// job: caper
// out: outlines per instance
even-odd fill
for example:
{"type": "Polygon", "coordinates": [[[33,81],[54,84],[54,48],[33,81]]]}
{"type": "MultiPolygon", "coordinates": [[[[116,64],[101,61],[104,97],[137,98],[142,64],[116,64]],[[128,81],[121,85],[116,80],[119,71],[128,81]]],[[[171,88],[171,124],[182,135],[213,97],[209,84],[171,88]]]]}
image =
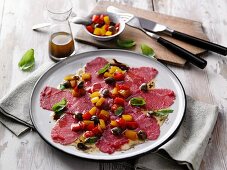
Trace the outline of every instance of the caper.
{"type": "Polygon", "coordinates": [[[86,138],[84,143],[87,144],[94,144],[99,138],[95,136],[93,137],[86,138]]]}
{"type": "Polygon", "coordinates": [[[64,81],[64,82],[60,84],[60,89],[62,90],[68,88],[72,87],[71,86],[70,82],[68,81],[64,81]]]}
{"type": "Polygon", "coordinates": [[[84,81],[80,81],[77,86],[78,89],[82,89],[84,86],[84,81]]]}
{"type": "Polygon", "coordinates": [[[138,138],[141,140],[146,140],[147,139],[147,135],[145,131],[141,130],[137,132],[138,138]]]}
{"type": "Polygon", "coordinates": [[[85,150],[89,148],[84,144],[85,143],[80,142],[77,144],[78,149],[85,150]]]}
{"type": "Polygon", "coordinates": [[[153,115],[154,115],[154,111],[148,111],[147,113],[147,117],[148,115],[149,117],[153,115]]]}
{"type": "Polygon", "coordinates": [[[95,115],[94,114],[91,118],[91,121],[94,121],[94,123],[96,126],[99,122],[99,118],[95,115]]]}
{"type": "Polygon", "coordinates": [[[122,129],[118,127],[115,127],[111,129],[112,134],[113,134],[117,136],[121,135],[122,133],[122,129]]]}
{"type": "Polygon", "coordinates": [[[116,80],[112,77],[109,77],[105,79],[105,83],[110,84],[115,84],[116,80]]]}
{"type": "Polygon", "coordinates": [[[146,92],[148,91],[148,88],[146,83],[142,83],[144,84],[141,84],[140,89],[141,91],[146,92]]]}
{"type": "Polygon", "coordinates": [[[78,113],[75,113],[75,118],[79,120],[80,121],[84,120],[83,119],[82,115],[84,115],[80,112],[76,112],[78,113]]]}
{"type": "Polygon", "coordinates": [[[103,89],[101,92],[101,93],[103,96],[104,97],[108,97],[109,95],[109,90],[107,89],[103,89]]]}
{"type": "Polygon", "coordinates": [[[113,26],[109,26],[108,28],[108,32],[109,31],[113,33],[117,32],[116,31],[116,28],[113,26]]]}

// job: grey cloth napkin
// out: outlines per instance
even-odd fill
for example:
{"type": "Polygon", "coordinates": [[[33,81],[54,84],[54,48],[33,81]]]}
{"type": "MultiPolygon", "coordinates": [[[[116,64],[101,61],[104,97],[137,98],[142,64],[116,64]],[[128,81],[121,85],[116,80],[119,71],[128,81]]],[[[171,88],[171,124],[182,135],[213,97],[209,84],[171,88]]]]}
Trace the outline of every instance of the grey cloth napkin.
{"type": "Polygon", "coordinates": [[[1,100],[0,98],[0,122],[16,135],[18,136],[30,129],[33,128],[29,113],[29,105],[31,93],[37,80],[49,67],[53,65],[53,62],[49,62],[44,64],[39,68],[33,72],[23,81],[19,84],[13,89],[8,92],[1,100]]]}
{"type": "MultiPolygon", "coordinates": [[[[187,96],[187,107],[185,117],[181,126],[179,130],[174,137],[154,153],[150,153],[140,157],[136,160],[135,165],[135,169],[140,170],[140,169],[149,170],[176,170],[185,169],[185,168],[198,170],[208,142],[217,119],[218,112],[217,111],[217,107],[212,105],[197,101],[192,99],[191,97],[187,96]]],[[[54,63],[47,63],[35,71],[15,88],[13,89],[6,95],[0,100],[0,121],[11,131],[18,136],[33,127],[29,114],[29,102],[31,93],[34,86],[39,77],[54,63]]],[[[105,164],[101,165],[104,167],[111,164],[105,164]]],[[[125,163],[126,166],[130,166],[126,161],[125,163]]],[[[117,165],[113,163],[114,167],[117,165]]],[[[121,164],[125,164],[122,161],[121,164]]]]}
{"type": "Polygon", "coordinates": [[[217,106],[212,105],[192,99],[190,96],[187,96],[187,106],[186,113],[184,119],[180,128],[174,137],[164,145],[158,149],[159,150],[155,153],[148,154],[138,159],[135,165],[136,169],[157,170],[155,169],[167,170],[171,170],[186,169],[182,167],[185,167],[196,170],[199,169],[205,150],[212,133],[215,124],[217,119],[218,114],[218,110],[217,106]],[[185,166],[178,166],[183,165],[185,166]]]}

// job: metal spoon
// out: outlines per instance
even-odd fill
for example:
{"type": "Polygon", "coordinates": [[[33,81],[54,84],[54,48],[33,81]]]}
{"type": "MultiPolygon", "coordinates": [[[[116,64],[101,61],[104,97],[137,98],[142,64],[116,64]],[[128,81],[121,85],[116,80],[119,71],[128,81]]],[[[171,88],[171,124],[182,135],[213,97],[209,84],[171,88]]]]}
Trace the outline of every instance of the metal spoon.
{"type": "MultiPolygon", "coordinates": [[[[68,22],[76,24],[87,25],[91,24],[91,21],[87,18],[78,17],[74,17],[68,20],[70,21],[68,22]]],[[[46,27],[48,27],[52,25],[52,23],[42,23],[34,25],[33,24],[32,30],[36,31],[46,27]]]]}

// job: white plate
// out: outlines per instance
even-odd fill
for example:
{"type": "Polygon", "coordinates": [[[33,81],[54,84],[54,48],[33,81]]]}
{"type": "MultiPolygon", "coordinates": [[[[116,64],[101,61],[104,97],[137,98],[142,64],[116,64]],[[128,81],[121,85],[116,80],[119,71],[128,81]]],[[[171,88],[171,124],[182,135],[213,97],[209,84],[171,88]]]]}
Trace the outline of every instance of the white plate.
{"type": "Polygon", "coordinates": [[[186,103],[184,90],[180,82],[173,72],[169,70],[166,66],[155,60],[139,54],[127,51],[121,50],[99,50],[95,51],[83,53],[70,57],[58,63],[49,69],[38,81],[35,86],[31,97],[30,110],[30,114],[34,125],[36,129],[42,138],[48,143],[54,147],[69,154],[77,156],[84,158],[100,160],[113,160],[127,158],[134,156],[156,149],[167,141],[174,133],[180,125],[183,118],[186,106],[186,103]],[[57,87],[63,79],[65,75],[77,72],[75,71],[82,67],[86,64],[86,63],[99,56],[108,59],[112,59],[114,58],[123,63],[125,63],[132,67],[136,67],[147,66],[156,68],[159,72],[156,78],[156,88],[166,88],[170,89],[174,91],[176,95],[176,99],[174,103],[171,107],[174,111],[174,112],[170,114],[167,121],[161,127],[161,131],[160,135],[158,139],[153,141],[148,141],[135,147],[125,151],[118,151],[112,154],[108,154],[100,152],[92,153],[85,153],[79,150],[72,146],[64,146],[60,144],[53,142],[51,138],[51,130],[55,123],[50,116],[50,111],[45,110],[40,107],[40,93],[44,88],[46,86],[57,87]]]}

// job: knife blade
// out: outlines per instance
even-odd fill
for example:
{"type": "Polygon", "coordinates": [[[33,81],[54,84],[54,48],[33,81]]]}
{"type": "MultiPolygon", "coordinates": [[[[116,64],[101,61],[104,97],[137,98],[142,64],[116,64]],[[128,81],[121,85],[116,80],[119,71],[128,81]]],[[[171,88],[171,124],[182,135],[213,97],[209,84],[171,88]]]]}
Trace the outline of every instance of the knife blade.
{"type": "Polygon", "coordinates": [[[185,59],[189,62],[202,69],[206,67],[207,63],[207,61],[203,59],[196,56],[190,52],[171,42],[161,37],[154,33],[148,32],[142,28],[139,18],[135,17],[131,18],[126,24],[137,29],[138,29],[142,31],[150,37],[156,40],[157,42],[165,47],[174,53],[181,57],[185,59]]]}
{"type": "MultiPolygon", "coordinates": [[[[177,31],[166,26],[150,20],[143,18],[141,18],[139,17],[140,24],[142,28],[148,31],[156,33],[161,32],[162,32],[176,39],[187,42],[188,43],[197,46],[201,48],[215,52],[222,55],[227,55],[227,47],[222,46],[218,44],[207,41],[190,35],[177,31]]],[[[133,14],[128,13],[122,10],[112,6],[109,6],[107,9],[108,12],[114,13],[118,15],[119,16],[123,15],[125,13],[128,15],[132,15],[133,17],[133,14]]]]}

